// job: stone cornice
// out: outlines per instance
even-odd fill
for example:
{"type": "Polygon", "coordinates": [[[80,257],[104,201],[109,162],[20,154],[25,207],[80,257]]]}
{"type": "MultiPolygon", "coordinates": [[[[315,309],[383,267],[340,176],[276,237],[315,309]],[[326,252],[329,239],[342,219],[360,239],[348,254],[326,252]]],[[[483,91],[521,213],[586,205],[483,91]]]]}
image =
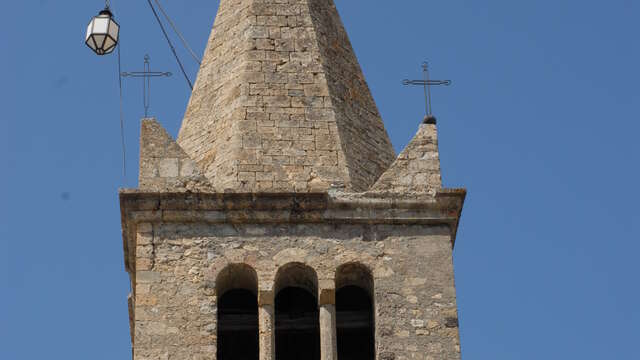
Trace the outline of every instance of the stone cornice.
{"type": "Polygon", "coordinates": [[[135,259],[135,243],[138,224],[161,222],[167,223],[254,224],[270,224],[283,223],[292,224],[311,223],[360,224],[445,225],[450,226],[453,246],[466,193],[466,189],[442,189],[431,195],[401,196],[397,194],[363,193],[347,193],[331,190],[327,193],[159,193],[124,189],[120,191],[120,198],[125,264],[126,270],[130,272],[134,269],[135,259]]]}

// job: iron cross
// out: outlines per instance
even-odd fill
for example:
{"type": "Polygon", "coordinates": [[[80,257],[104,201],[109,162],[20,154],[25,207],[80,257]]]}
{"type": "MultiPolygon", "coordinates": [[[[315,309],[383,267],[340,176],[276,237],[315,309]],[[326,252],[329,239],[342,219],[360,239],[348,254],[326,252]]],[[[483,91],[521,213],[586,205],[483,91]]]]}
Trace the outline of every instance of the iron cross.
{"type": "Polygon", "coordinates": [[[431,80],[429,72],[429,66],[427,62],[423,62],[422,66],[423,72],[423,80],[410,80],[406,79],[402,81],[403,85],[416,85],[423,86],[424,90],[425,102],[425,113],[426,111],[424,122],[429,123],[435,124],[436,120],[432,113],[431,100],[431,86],[438,86],[442,85],[447,86],[451,85],[452,82],[449,80],[431,80]]]}
{"type": "Polygon", "coordinates": [[[143,78],[143,103],[145,111],[144,114],[144,118],[148,117],[148,112],[150,105],[150,79],[153,77],[168,77],[172,76],[172,72],[156,72],[150,70],[150,58],[148,54],[144,58],[144,71],[134,72],[122,72],[121,75],[122,77],[143,78]]]}

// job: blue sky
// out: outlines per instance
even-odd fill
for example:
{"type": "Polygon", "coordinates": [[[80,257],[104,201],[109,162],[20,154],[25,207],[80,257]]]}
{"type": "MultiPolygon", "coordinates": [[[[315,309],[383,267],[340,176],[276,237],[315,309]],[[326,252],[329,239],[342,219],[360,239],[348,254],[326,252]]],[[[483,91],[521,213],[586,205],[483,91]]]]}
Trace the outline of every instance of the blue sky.
{"type": "MultiPolygon", "coordinates": [[[[434,77],[453,79],[453,86],[434,90],[434,111],[438,117],[444,182],[447,187],[467,187],[469,192],[454,253],[463,359],[639,359],[640,283],[639,143],[640,71],[640,3],[631,0],[449,1],[404,0],[400,1],[335,0],[396,150],[400,152],[416,131],[423,114],[422,90],[402,87],[401,79],[420,77],[420,62],[430,60],[434,77]]],[[[123,263],[117,188],[136,186],[139,119],[143,113],[140,81],[124,79],[128,177],[122,181],[116,57],[96,57],[82,44],[86,23],[104,4],[100,1],[66,1],[33,0],[5,3],[0,28],[1,103],[0,130],[0,311],[0,359],[127,359],[130,353],[126,297],[129,287],[123,263]]],[[[188,101],[189,90],[145,2],[114,0],[111,4],[122,27],[123,71],[140,70],[145,52],[152,56],[152,69],[173,72],[174,77],[153,81],[151,111],[175,137],[188,101]]],[[[198,53],[203,51],[218,4],[213,0],[167,1],[162,2],[198,53]]],[[[193,80],[198,67],[180,47],[180,54],[193,80]]]]}

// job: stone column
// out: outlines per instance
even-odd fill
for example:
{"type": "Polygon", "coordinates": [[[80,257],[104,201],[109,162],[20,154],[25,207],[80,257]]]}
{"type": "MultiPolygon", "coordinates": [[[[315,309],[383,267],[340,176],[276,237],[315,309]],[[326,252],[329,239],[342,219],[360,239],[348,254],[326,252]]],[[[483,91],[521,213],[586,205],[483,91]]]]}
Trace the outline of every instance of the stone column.
{"type": "Polygon", "coordinates": [[[335,288],[326,288],[320,289],[319,304],[319,315],[320,337],[320,342],[321,360],[337,360],[337,346],[336,323],[335,292],[335,288]]]}
{"type": "Polygon", "coordinates": [[[259,291],[258,298],[259,332],[259,360],[275,360],[275,320],[274,299],[272,291],[259,291]]]}

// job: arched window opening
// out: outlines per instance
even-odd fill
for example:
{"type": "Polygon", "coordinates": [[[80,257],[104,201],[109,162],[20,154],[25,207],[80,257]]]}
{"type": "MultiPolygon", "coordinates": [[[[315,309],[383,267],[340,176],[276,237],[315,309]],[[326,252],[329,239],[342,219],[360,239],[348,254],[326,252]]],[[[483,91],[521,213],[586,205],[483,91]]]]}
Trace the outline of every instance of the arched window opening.
{"type": "Polygon", "coordinates": [[[254,270],[245,264],[235,264],[227,267],[219,275],[216,284],[216,288],[218,296],[218,321],[217,360],[259,360],[259,335],[257,291],[257,276],[254,270]]]}
{"type": "Polygon", "coordinates": [[[280,269],[277,274],[275,288],[276,292],[275,303],[276,320],[275,325],[275,340],[276,360],[320,360],[320,342],[319,313],[317,303],[317,277],[313,269],[301,264],[289,264],[280,269]]]}
{"type": "Polygon", "coordinates": [[[373,360],[375,356],[375,325],[373,295],[373,279],[368,269],[361,264],[348,264],[340,267],[336,274],[336,324],[338,360],[373,360]]]}

